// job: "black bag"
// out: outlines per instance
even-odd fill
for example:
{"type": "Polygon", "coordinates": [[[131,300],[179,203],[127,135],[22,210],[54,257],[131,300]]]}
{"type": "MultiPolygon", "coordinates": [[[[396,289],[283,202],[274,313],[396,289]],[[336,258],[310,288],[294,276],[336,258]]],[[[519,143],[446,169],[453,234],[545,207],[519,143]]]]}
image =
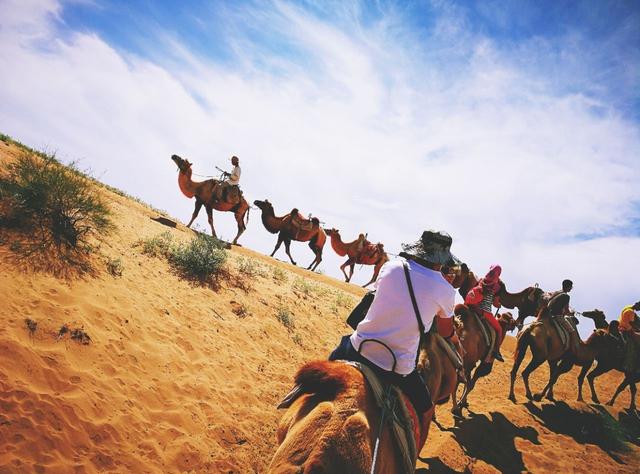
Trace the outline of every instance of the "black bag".
{"type": "Polygon", "coordinates": [[[355,330],[358,325],[365,317],[374,299],[375,295],[375,291],[369,291],[356,306],[352,311],[348,317],[346,322],[351,328],[355,330]]]}

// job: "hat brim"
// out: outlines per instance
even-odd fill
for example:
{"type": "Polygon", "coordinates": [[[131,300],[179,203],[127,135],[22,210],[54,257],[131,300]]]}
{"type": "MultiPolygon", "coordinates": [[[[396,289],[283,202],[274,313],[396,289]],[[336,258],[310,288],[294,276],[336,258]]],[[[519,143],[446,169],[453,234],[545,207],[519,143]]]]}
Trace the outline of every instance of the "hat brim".
{"type": "Polygon", "coordinates": [[[462,264],[462,261],[449,251],[442,249],[437,249],[425,250],[421,241],[410,244],[402,244],[402,247],[405,253],[426,261],[432,264],[455,266],[462,264]]]}

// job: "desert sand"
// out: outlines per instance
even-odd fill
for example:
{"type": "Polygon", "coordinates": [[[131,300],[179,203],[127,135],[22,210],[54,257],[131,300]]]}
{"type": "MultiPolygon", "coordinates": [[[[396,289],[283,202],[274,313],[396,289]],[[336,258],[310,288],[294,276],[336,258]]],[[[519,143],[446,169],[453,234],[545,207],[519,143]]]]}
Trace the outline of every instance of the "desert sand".
{"type": "MultiPolygon", "coordinates": [[[[60,278],[45,271],[31,269],[12,254],[9,237],[0,247],[0,472],[193,472],[238,473],[264,472],[276,448],[275,429],[281,413],[274,407],[290,387],[295,370],[307,360],[326,357],[342,335],[350,332],[343,320],[365,291],[356,286],[298,268],[244,248],[233,247],[226,265],[228,274],[215,289],[180,279],[164,259],[144,255],[136,242],[169,231],[175,240],[188,240],[195,234],[173,218],[105,188],[100,190],[112,210],[116,229],[95,254],[94,273],[60,278]],[[59,330],[64,326],[84,330],[91,340],[86,344],[59,330]],[[122,263],[122,276],[114,276],[107,271],[107,262],[117,259],[122,263]],[[38,324],[34,331],[27,328],[26,318],[38,324]],[[283,314],[289,317],[288,328],[281,322],[283,314]],[[178,222],[175,228],[164,224],[178,222]]],[[[515,339],[508,338],[503,349],[507,363],[495,365],[494,373],[479,382],[469,401],[474,414],[454,424],[448,404],[438,408],[439,427],[433,426],[416,472],[637,472],[640,468],[640,422],[624,412],[630,398],[627,390],[612,408],[575,402],[577,369],[562,377],[556,388],[557,403],[526,403],[520,378],[517,387],[518,404],[507,401],[508,378],[515,339]],[[610,431],[623,429],[633,434],[627,442],[611,441],[610,431]]],[[[598,380],[599,397],[606,401],[623,376],[612,371],[598,380]]],[[[0,142],[0,162],[5,162],[21,151],[15,146],[0,142]]],[[[541,389],[549,372],[543,367],[532,376],[533,389],[541,389]]],[[[247,232],[262,224],[254,219],[247,232]]]]}

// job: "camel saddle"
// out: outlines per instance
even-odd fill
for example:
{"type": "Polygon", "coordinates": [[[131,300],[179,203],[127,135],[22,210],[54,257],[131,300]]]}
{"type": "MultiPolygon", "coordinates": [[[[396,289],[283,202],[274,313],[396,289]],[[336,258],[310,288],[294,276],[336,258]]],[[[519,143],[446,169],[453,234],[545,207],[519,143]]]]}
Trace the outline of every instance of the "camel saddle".
{"type": "Polygon", "coordinates": [[[219,182],[214,189],[214,194],[216,199],[220,202],[231,204],[238,204],[242,201],[243,194],[241,190],[238,185],[231,185],[226,182],[219,182]]]}
{"type": "Polygon", "coordinates": [[[359,248],[358,255],[362,258],[370,258],[374,256],[378,253],[384,253],[384,244],[380,243],[375,244],[365,239],[358,243],[359,248]]]}
{"type": "Polygon", "coordinates": [[[562,315],[555,315],[550,317],[552,323],[558,333],[562,344],[565,351],[570,348],[571,337],[571,333],[576,331],[575,323],[571,320],[576,318],[567,318],[562,315]]]}
{"type": "Polygon", "coordinates": [[[482,335],[484,340],[487,347],[487,350],[483,357],[484,360],[490,354],[494,351],[494,347],[496,342],[496,334],[494,329],[490,326],[485,317],[481,317],[474,309],[470,309],[476,320],[481,330],[482,335]]]}
{"type": "Polygon", "coordinates": [[[385,385],[371,368],[362,363],[351,361],[344,362],[355,367],[363,374],[374,395],[376,404],[380,410],[387,409],[386,419],[390,420],[391,428],[397,445],[400,451],[404,466],[404,472],[411,473],[415,471],[415,461],[418,455],[416,444],[420,436],[420,426],[416,411],[407,397],[403,395],[400,387],[392,386],[390,398],[385,398],[385,385]]]}
{"type": "Polygon", "coordinates": [[[311,219],[303,217],[300,213],[294,215],[292,212],[292,222],[298,229],[298,231],[311,231],[317,223],[317,219],[311,219]]]}

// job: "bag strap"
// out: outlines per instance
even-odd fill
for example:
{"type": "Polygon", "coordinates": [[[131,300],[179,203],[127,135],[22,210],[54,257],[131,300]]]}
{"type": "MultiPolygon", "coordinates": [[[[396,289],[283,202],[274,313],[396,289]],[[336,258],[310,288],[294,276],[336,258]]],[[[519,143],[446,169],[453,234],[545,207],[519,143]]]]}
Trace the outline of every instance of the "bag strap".
{"type": "Polygon", "coordinates": [[[403,263],[404,271],[411,300],[418,325],[420,334],[419,339],[418,349],[416,355],[416,367],[419,359],[420,349],[420,344],[424,335],[425,329],[416,300],[414,291],[410,276],[408,263],[405,260],[403,263]]]}

